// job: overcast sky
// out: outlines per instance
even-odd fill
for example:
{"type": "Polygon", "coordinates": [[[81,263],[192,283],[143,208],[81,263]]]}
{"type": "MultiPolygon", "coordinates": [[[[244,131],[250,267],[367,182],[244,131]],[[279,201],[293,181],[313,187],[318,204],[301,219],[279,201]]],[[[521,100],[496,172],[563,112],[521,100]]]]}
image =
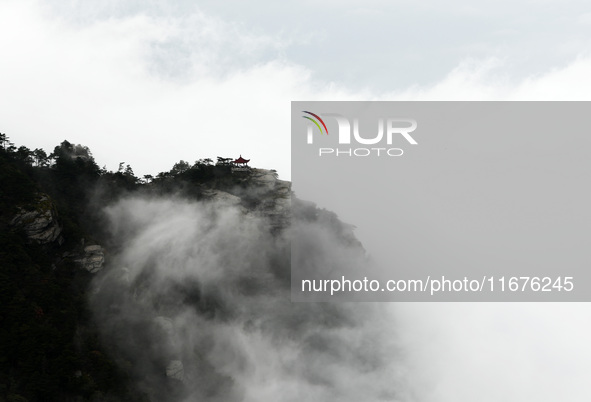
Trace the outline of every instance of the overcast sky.
{"type": "Polygon", "coordinates": [[[281,178],[290,179],[289,122],[290,100],[458,99],[587,99],[591,84],[588,73],[590,65],[591,12],[584,1],[486,1],[475,6],[473,1],[387,1],[383,0],[304,2],[238,1],[181,1],[167,3],[135,0],[93,2],[71,1],[0,0],[0,128],[18,145],[50,150],[64,139],[91,147],[98,164],[112,170],[122,161],[131,164],[137,174],[153,174],[169,169],[177,161],[219,156],[251,158],[253,166],[278,169],[281,178]]]}
{"type": "MultiPolygon", "coordinates": [[[[109,0],[98,2],[66,1],[0,0],[0,130],[18,145],[50,151],[64,139],[90,147],[98,164],[115,171],[120,161],[131,164],[138,176],[169,170],[176,161],[219,156],[250,158],[253,166],[278,170],[281,178],[290,179],[290,100],[589,100],[591,96],[591,8],[586,1],[551,0],[441,1],[342,0],[336,1],[180,1],[163,5],[161,1],[109,0]]],[[[410,363],[412,401],[588,401],[591,396],[587,383],[591,375],[591,328],[588,304],[528,304],[448,305],[395,305],[399,338],[410,363]]]]}

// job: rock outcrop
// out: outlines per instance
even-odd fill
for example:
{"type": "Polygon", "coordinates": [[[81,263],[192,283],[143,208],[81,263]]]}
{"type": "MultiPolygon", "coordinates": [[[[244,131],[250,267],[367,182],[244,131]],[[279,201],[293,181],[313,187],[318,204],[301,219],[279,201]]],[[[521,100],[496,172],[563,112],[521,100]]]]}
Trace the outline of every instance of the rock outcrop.
{"type": "Polygon", "coordinates": [[[208,188],[201,191],[206,200],[213,202],[219,205],[235,207],[245,214],[253,214],[268,218],[272,230],[285,228],[289,225],[291,217],[291,183],[287,181],[279,180],[275,171],[271,170],[253,168],[241,173],[242,184],[247,184],[246,187],[237,186],[233,189],[227,189],[223,190],[216,188],[208,188]]]}
{"type": "Polygon", "coordinates": [[[289,225],[291,218],[291,182],[281,180],[277,179],[275,171],[260,169],[254,169],[252,180],[254,185],[266,190],[266,193],[262,200],[255,210],[258,214],[263,215],[268,217],[273,229],[281,229],[285,228],[289,225]]]}
{"type": "Polygon", "coordinates": [[[214,202],[217,204],[227,206],[232,206],[239,207],[243,212],[247,211],[241,205],[242,201],[240,197],[231,194],[227,192],[215,189],[208,189],[203,192],[203,194],[209,202],[214,202]]]}
{"type": "Polygon", "coordinates": [[[95,273],[102,270],[105,261],[104,256],[104,249],[99,245],[89,245],[84,248],[84,253],[81,258],[75,259],[82,267],[84,269],[91,273],[95,273]]]}
{"type": "Polygon", "coordinates": [[[36,201],[23,207],[19,207],[19,211],[11,221],[10,224],[15,227],[22,229],[25,233],[30,241],[40,244],[48,244],[57,241],[61,244],[62,240],[61,233],[62,229],[58,221],[57,211],[53,202],[49,196],[43,193],[39,193],[36,201]]]}

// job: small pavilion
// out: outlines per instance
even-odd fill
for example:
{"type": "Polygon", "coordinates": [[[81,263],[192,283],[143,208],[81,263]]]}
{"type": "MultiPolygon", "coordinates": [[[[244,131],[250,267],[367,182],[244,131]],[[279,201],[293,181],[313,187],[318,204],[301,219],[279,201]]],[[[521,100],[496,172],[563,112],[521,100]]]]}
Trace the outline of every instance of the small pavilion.
{"type": "Polygon", "coordinates": [[[251,159],[247,160],[245,159],[240,155],[241,156],[237,159],[233,161],[233,165],[234,164],[239,167],[248,167],[247,165],[250,160],[251,159]]]}
{"type": "Polygon", "coordinates": [[[232,163],[234,170],[240,171],[241,170],[246,170],[249,168],[248,163],[251,160],[249,159],[244,159],[240,154],[240,157],[232,162],[232,163]]]}

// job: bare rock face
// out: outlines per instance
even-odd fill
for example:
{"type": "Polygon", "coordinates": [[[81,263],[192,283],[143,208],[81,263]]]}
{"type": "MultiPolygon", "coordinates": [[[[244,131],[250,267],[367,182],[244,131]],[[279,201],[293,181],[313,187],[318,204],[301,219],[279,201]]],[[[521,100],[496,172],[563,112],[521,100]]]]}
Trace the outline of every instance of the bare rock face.
{"type": "Polygon", "coordinates": [[[275,171],[271,170],[253,168],[248,170],[248,174],[242,176],[249,184],[247,192],[238,190],[233,194],[217,189],[208,189],[203,192],[207,200],[214,202],[218,205],[223,205],[237,208],[245,214],[252,214],[269,218],[269,221],[272,229],[283,229],[289,226],[291,218],[291,183],[287,181],[279,180],[275,171]]]}
{"type": "Polygon", "coordinates": [[[84,269],[91,273],[95,273],[99,271],[103,268],[105,259],[104,258],[104,249],[99,245],[89,245],[84,248],[84,253],[82,257],[76,260],[82,267],[84,269]]]}
{"type": "Polygon", "coordinates": [[[261,215],[269,217],[272,226],[277,229],[285,228],[289,225],[291,216],[291,184],[290,182],[277,179],[275,171],[261,169],[253,169],[253,182],[260,187],[266,190],[267,194],[257,208],[257,212],[261,215]]]}
{"type": "Polygon", "coordinates": [[[19,211],[11,221],[11,225],[22,229],[26,234],[30,241],[40,244],[48,244],[57,241],[61,243],[62,239],[61,234],[62,229],[57,220],[57,211],[55,205],[48,195],[40,193],[36,201],[33,203],[24,207],[20,207],[19,211]]]}
{"type": "Polygon", "coordinates": [[[240,207],[242,201],[240,197],[231,194],[220,190],[215,190],[212,189],[204,191],[204,195],[206,196],[208,200],[216,203],[221,205],[230,206],[240,207]]]}

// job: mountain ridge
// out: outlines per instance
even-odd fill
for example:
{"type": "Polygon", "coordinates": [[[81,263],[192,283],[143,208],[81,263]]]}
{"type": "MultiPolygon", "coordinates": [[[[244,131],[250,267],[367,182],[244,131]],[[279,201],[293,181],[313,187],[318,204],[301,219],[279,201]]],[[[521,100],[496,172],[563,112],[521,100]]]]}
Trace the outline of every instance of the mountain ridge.
{"type": "MultiPolygon", "coordinates": [[[[177,334],[192,330],[199,350],[215,340],[216,327],[227,321],[240,326],[246,337],[268,333],[263,311],[306,343],[307,336],[300,315],[319,310],[327,320],[313,323],[319,328],[349,325],[342,314],[328,318],[340,309],[293,306],[289,302],[289,243],[286,236],[293,219],[325,226],[336,242],[363,250],[350,225],[343,224],[335,214],[293,197],[290,182],[279,180],[274,170],[251,168],[233,171],[228,158],[200,159],[192,165],[180,160],[170,171],[139,179],[128,164],[114,173],[98,167],[89,148],[64,141],[50,155],[13,146],[4,134],[0,151],[0,247],[0,321],[3,327],[0,338],[0,400],[23,401],[70,401],[102,400],[139,401],[181,400],[189,396],[210,400],[243,400],[246,374],[238,367],[229,375],[215,356],[196,357],[183,346],[194,341],[177,334]],[[210,328],[201,332],[182,318],[188,313],[210,328]],[[186,380],[192,377],[206,379],[207,384],[196,386],[186,380]],[[138,345],[154,350],[143,359],[138,345]],[[131,337],[121,337],[122,331],[140,331],[131,337]],[[135,316],[121,314],[124,310],[137,311],[135,316]]],[[[277,326],[270,334],[285,331],[277,326]]]]}

